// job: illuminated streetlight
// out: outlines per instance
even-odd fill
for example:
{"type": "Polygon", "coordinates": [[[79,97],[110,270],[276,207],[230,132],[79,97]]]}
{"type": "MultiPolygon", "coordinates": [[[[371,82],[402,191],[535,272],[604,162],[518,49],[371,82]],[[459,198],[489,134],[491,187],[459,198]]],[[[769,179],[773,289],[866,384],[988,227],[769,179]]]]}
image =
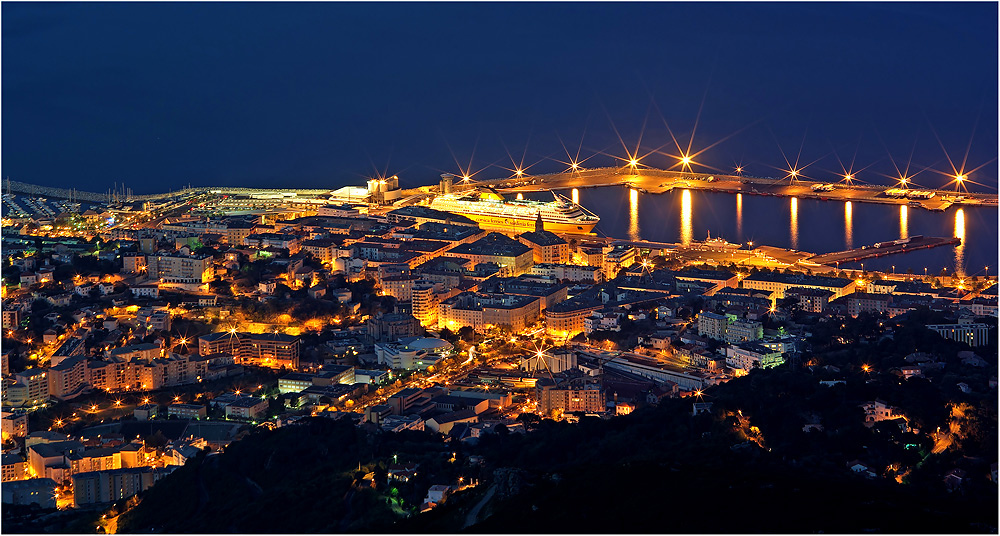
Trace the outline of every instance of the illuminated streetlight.
{"type": "Polygon", "coordinates": [[[958,183],[961,183],[967,179],[967,175],[963,174],[958,174],[960,175],[956,175],[955,178],[958,183]]]}
{"type": "Polygon", "coordinates": [[[571,163],[571,167],[573,170],[577,170],[579,167],[579,166],[576,162],[572,162],[574,163],[571,163]]]}
{"type": "Polygon", "coordinates": [[[845,180],[849,182],[853,180],[854,179],[854,175],[852,174],[846,174],[844,177],[845,180]]]}
{"type": "Polygon", "coordinates": [[[743,170],[742,166],[737,166],[735,169],[735,171],[738,175],[741,174],[742,174],[743,170]]]}
{"type": "Polygon", "coordinates": [[[871,369],[870,365],[866,364],[863,364],[862,366],[862,370],[867,373],[867,371],[868,373],[871,369]]]}

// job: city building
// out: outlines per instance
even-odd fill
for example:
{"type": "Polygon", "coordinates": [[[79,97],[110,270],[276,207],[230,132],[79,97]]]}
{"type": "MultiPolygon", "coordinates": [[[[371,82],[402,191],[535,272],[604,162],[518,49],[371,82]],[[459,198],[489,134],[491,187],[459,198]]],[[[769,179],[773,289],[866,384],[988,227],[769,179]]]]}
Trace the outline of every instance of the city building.
{"type": "Polygon", "coordinates": [[[109,504],[135,495],[152,487],[154,483],[168,472],[148,467],[130,467],[111,470],[87,472],[73,475],[74,507],[78,508],[96,504],[109,504]]]}
{"type": "Polygon", "coordinates": [[[611,279],[617,276],[620,270],[630,267],[636,262],[637,251],[635,247],[625,244],[614,244],[603,248],[602,263],[602,269],[606,279],[611,279]]]}
{"type": "Polygon", "coordinates": [[[726,365],[731,368],[741,370],[747,372],[755,368],[770,368],[784,364],[784,359],[782,353],[756,343],[740,343],[742,344],[733,345],[726,347],[726,365]]]}
{"type": "Polygon", "coordinates": [[[499,292],[503,294],[536,297],[540,298],[540,307],[543,312],[549,307],[565,301],[568,297],[568,288],[567,284],[539,282],[526,275],[522,275],[515,278],[493,278],[479,286],[484,290],[490,292],[499,292]]]}
{"type": "Polygon", "coordinates": [[[215,278],[213,260],[212,256],[186,255],[178,253],[160,253],[147,256],[147,273],[149,278],[163,282],[174,283],[206,283],[211,281],[215,278]]]}
{"type": "Polygon", "coordinates": [[[568,243],[563,239],[557,235],[549,231],[545,231],[542,227],[541,222],[537,222],[535,231],[519,234],[517,240],[531,248],[533,252],[533,260],[535,264],[544,263],[551,263],[560,264],[568,262],[570,259],[568,243]]]}
{"type": "Polygon", "coordinates": [[[2,310],[2,329],[18,329],[21,321],[21,310],[18,308],[8,307],[5,303],[2,310]]]}
{"type": "Polygon", "coordinates": [[[569,264],[537,263],[530,268],[528,274],[537,276],[546,277],[555,280],[568,280],[574,282],[581,282],[593,284],[598,284],[604,281],[604,274],[602,270],[599,266],[584,266],[569,264]]]}
{"type": "Polygon", "coordinates": [[[137,421],[145,421],[153,419],[158,415],[159,407],[157,404],[143,404],[136,407],[133,411],[133,415],[137,421]]]}
{"type": "Polygon", "coordinates": [[[879,422],[890,420],[904,419],[905,417],[898,408],[889,405],[880,399],[864,403],[861,407],[865,414],[865,426],[870,427],[879,422]]]}
{"type": "Polygon", "coordinates": [[[442,339],[418,337],[413,337],[394,342],[375,343],[375,353],[378,360],[378,364],[386,366],[391,369],[424,370],[433,365],[440,359],[449,355],[453,352],[452,344],[442,339]]]}
{"type": "Polygon", "coordinates": [[[300,251],[306,252],[313,255],[320,262],[326,264],[330,264],[337,258],[337,254],[339,247],[338,241],[328,238],[309,239],[302,241],[300,251]]]}
{"type": "Polygon", "coordinates": [[[767,273],[758,273],[750,275],[742,280],[743,288],[774,292],[773,297],[777,299],[784,299],[786,291],[791,288],[809,288],[827,290],[833,293],[832,299],[836,299],[854,292],[857,286],[854,280],[821,276],[812,276],[801,274],[767,273]]]}
{"type": "Polygon", "coordinates": [[[28,460],[32,473],[37,476],[51,478],[58,482],[64,482],[72,473],[70,456],[84,453],[84,445],[78,441],[68,440],[33,444],[28,447],[28,460]]]}
{"type": "Polygon", "coordinates": [[[863,312],[874,313],[887,313],[893,297],[891,294],[872,294],[861,292],[856,292],[846,297],[848,314],[854,317],[863,312]]]}
{"type": "Polygon", "coordinates": [[[2,424],[2,441],[6,442],[16,437],[23,437],[27,436],[28,416],[26,413],[16,413],[3,411],[0,420],[2,424]]]}
{"type": "Polygon", "coordinates": [[[423,333],[420,321],[411,314],[394,313],[384,314],[380,313],[367,320],[367,337],[374,342],[382,342],[393,341],[409,337],[414,337],[423,333]]]}
{"type": "Polygon", "coordinates": [[[617,308],[608,308],[594,311],[584,319],[584,333],[589,336],[596,331],[609,331],[620,332],[622,322],[626,316],[626,312],[617,308]]]}
{"type": "Polygon", "coordinates": [[[227,331],[229,332],[218,332],[199,337],[198,351],[202,356],[221,353],[235,356],[237,364],[261,366],[271,368],[281,368],[298,369],[299,363],[301,340],[296,336],[274,333],[259,334],[227,331]]]}
{"type": "Polygon", "coordinates": [[[763,339],[763,326],[761,322],[753,321],[736,320],[727,324],[725,328],[724,341],[731,344],[744,342],[757,341],[763,339]]]}
{"type": "Polygon", "coordinates": [[[438,311],[438,327],[456,330],[468,326],[480,332],[490,327],[496,327],[519,332],[539,319],[541,311],[540,305],[541,299],[536,297],[501,294],[492,294],[465,292],[441,302],[438,311]]]}
{"type": "Polygon", "coordinates": [[[342,384],[347,385],[353,385],[356,381],[355,370],[354,366],[340,365],[329,365],[323,371],[315,373],[289,373],[279,378],[278,382],[279,392],[283,394],[300,392],[314,386],[326,386],[342,384]]]}
{"type": "Polygon", "coordinates": [[[268,408],[268,401],[264,399],[248,396],[242,396],[225,406],[225,414],[227,419],[248,420],[260,420],[266,416],[268,408]]]}
{"type": "Polygon", "coordinates": [[[5,482],[24,480],[29,476],[27,462],[17,454],[6,452],[2,454],[2,477],[0,481],[5,482]]]}
{"type": "Polygon", "coordinates": [[[65,358],[57,365],[49,368],[48,377],[48,390],[49,396],[63,401],[72,399],[82,395],[92,389],[88,381],[86,357],[81,356],[65,358]]]}
{"type": "Polygon", "coordinates": [[[37,368],[32,368],[14,374],[15,384],[5,385],[3,392],[6,405],[15,407],[32,406],[40,404],[48,400],[49,396],[48,390],[47,369],[37,368]]]}
{"type": "Polygon", "coordinates": [[[635,290],[625,290],[609,284],[594,287],[565,301],[546,308],[544,312],[547,333],[552,336],[570,338],[585,331],[586,319],[593,312],[604,308],[623,307],[628,308],[632,305],[656,300],[664,297],[664,293],[635,290]]]}
{"type": "Polygon", "coordinates": [[[423,278],[413,283],[411,290],[411,308],[413,317],[415,317],[422,327],[436,326],[437,322],[439,302],[438,296],[436,290],[437,285],[432,281],[423,278]]]}
{"type": "Polygon", "coordinates": [[[500,275],[506,277],[519,275],[528,271],[533,263],[533,251],[530,247],[503,234],[497,232],[493,232],[472,243],[458,245],[449,251],[449,255],[468,259],[475,264],[488,263],[493,263],[500,266],[500,275]]]}
{"type": "Polygon", "coordinates": [[[674,274],[675,280],[679,282],[693,282],[704,283],[711,286],[703,294],[710,297],[720,290],[729,287],[737,287],[740,280],[737,274],[724,270],[712,270],[692,268],[687,268],[674,274]]]}
{"type": "Polygon", "coordinates": [[[3,504],[24,505],[36,504],[43,508],[52,509],[56,508],[56,500],[55,489],[58,485],[52,478],[35,478],[32,479],[4,482],[0,490],[2,490],[2,500],[3,504]]]}
{"type": "Polygon", "coordinates": [[[425,421],[424,425],[426,429],[439,433],[447,435],[455,425],[462,423],[475,423],[479,422],[478,414],[472,409],[464,409],[435,416],[425,421]]]}
{"type": "Polygon", "coordinates": [[[825,312],[827,306],[834,296],[834,293],[826,289],[793,287],[785,290],[785,298],[797,298],[800,310],[807,312],[820,313],[825,312]]]}
{"type": "Polygon", "coordinates": [[[383,294],[394,297],[399,301],[408,302],[412,302],[412,292],[413,286],[422,278],[418,275],[395,275],[381,278],[381,286],[383,294]]]}
{"type": "Polygon", "coordinates": [[[698,332],[699,336],[704,336],[718,340],[724,340],[728,324],[735,320],[735,317],[709,312],[702,312],[698,314],[698,332]]]}
{"type": "Polygon", "coordinates": [[[243,245],[259,249],[272,248],[284,249],[288,250],[289,254],[293,255],[299,252],[301,248],[301,242],[300,237],[294,234],[274,233],[254,233],[246,236],[243,240],[243,245]]]}
{"type": "Polygon", "coordinates": [[[543,377],[534,385],[538,411],[543,415],[551,415],[555,413],[578,412],[605,412],[605,394],[599,383],[591,378],[583,377],[562,376],[554,379],[543,377]]]}
{"type": "MultiPolygon", "coordinates": [[[[556,347],[543,352],[522,357],[519,368],[522,370],[532,372],[549,372],[556,374],[563,372],[567,370],[576,369],[578,364],[577,353],[564,347],[556,347]]],[[[454,391],[453,395],[460,391],[454,391]]]]}
{"type": "Polygon", "coordinates": [[[196,404],[187,404],[175,403],[169,405],[167,408],[167,416],[180,419],[197,420],[204,419],[207,415],[207,408],[204,406],[196,404]]]}
{"type": "Polygon", "coordinates": [[[956,324],[941,324],[927,325],[926,328],[936,332],[944,338],[952,340],[966,343],[974,347],[983,346],[989,344],[989,331],[990,327],[988,324],[968,323],[958,323],[956,324]]]}

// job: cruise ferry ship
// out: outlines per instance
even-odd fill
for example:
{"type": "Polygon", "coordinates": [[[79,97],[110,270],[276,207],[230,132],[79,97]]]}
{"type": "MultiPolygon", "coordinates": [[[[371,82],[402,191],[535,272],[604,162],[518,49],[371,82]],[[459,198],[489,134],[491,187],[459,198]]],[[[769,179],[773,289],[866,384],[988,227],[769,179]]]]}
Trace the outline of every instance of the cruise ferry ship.
{"type": "Polygon", "coordinates": [[[540,215],[544,230],[559,233],[590,234],[599,221],[599,217],[561,195],[552,192],[554,200],[550,202],[519,199],[507,199],[495,190],[490,188],[459,193],[451,193],[437,196],[430,204],[430,208],[461,215],[478,222],[483,229],[517,233],[535,231],[536,223],[540,215]]]}

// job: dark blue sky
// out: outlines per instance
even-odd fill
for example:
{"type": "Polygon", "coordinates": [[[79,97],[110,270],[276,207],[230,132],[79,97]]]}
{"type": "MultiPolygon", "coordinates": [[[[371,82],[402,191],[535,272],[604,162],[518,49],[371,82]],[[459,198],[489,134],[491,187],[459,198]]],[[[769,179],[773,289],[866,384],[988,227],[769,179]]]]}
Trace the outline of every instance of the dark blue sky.
{"type": "MultiPolygon", "coordinates": [[[[895,174],[887,153],[903,166],[913,151],[911,173],[927,166],[950,171],[941,143],[958,166],[970,146],[966,170],[987,164],[971,176],[995,191],[997,182],[997,3],[891,3],[504,4],[186,3],[108,4],[2,3],[2,174],[15,180],[98,191],[124,181],[138,193],[195,185],[334,187],[359,181],[378,167],[400,175],[404,185],[428,184],[442,171],[458,171],[448,147],[465,165],[476,148],[473,169],[496,163],[512,168],[504,146],[520,161],[525,145],[532,172],[558,171],[566,167],[545,157],[566,159],[559,138],[575,153],[582,137],[584,158],[597,150],[624,155],[611,124],[632,147],[644,129],[641,154],[671,142],[657,107],[684,147],[702,108],[692,147],[697,150],[739,132],[700,156],[697,161],[729,171],[739,161],[751,174],[781,176],[782,149],[792,161],[802,146],[800,164],[816,161],[804,174],[826,180],[841,170],[836,157],[855,161],[860,180],[889,181],[878,174],[895,174]]],[[[925,170],[914,181],[929,186],[943,186],[947,178],[925,170]]],[[[653,154],[646,161],[663,168],[675,161],[653,154]]],[[[598,154],[586,164],[610,165],[614,159],[598,154]]],[[[482,176],[510,174],[494,167],[482,176]]]]}

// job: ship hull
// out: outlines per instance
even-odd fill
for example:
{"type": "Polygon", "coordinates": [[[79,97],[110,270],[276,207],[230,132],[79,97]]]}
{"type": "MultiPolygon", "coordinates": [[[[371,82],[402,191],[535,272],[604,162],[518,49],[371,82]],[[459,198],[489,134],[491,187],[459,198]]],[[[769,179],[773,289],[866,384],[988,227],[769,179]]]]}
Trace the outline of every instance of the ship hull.
{"type": "MultiPolygon", "coordinates": [[[[450,212],[464,216],[478,223],[482,229],[516,233],[530,232],[535,230],[536,220],[532,219],[520,219],[507,216],[492,216],[449,210],[450,212]]],[[[556,233],[591,234],[597,222],[565,223],[543,221],[544,230],[556,233]]]]}

